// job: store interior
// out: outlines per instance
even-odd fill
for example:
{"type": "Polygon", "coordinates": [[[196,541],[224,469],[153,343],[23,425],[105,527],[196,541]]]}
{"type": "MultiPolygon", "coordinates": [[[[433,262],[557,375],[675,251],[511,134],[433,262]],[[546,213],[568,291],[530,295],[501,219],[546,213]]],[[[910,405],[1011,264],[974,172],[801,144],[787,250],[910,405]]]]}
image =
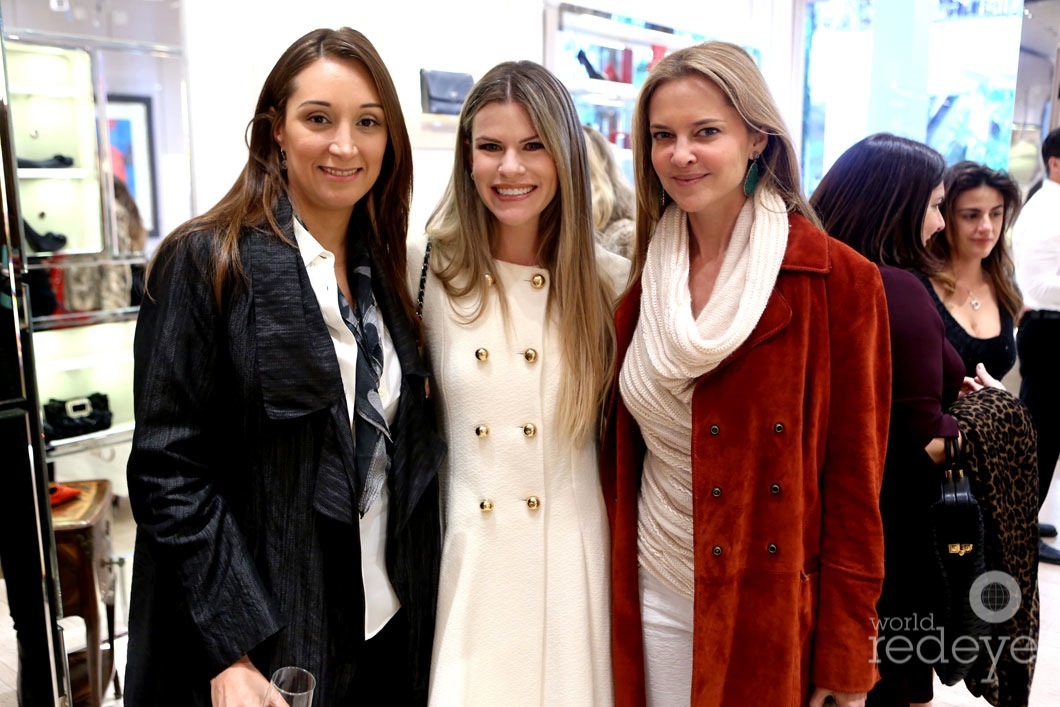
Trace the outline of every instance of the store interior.
{"type": "MultiPolygon", "coordinates": [[[[973,159],[1010,171],[1025,191],[1043,175],[1038,149],[1043,135],[1060,124],[1057,63],[1060,52],[1060,0],[758,0],[642,3],[596,0],[503,3],[463,0],[458,6],[401,1],[354,9],[340,0],[312,0],[298,4],[233,0],[198,4],[179,0],[0,0],[8,123],[3,134],[8,230],[17,229],[23,279],[30,287],[18,361],[30,399],[41,411],[38,463],[3,473],[29,474],[39,490],[50,481],[88,484],[81,509],[92,516],[78,527],[40,513],[46,583],[79,582],[67,551],[88,537],[93,548],[85,591],[43,592],[56,625],[64,614],[81,618],[64,624],[63,650],[53,650],[56,698],[80,683],[79,704],[119,704],[134,525],[128,508],[125,466],[132,440],[132,339],[136,321],[139,278],[157,243],[182,222],[213,205],[228,189],[246,161],[245,131],[262,81],[280,52],[305,30],[350,25],[372,38],[395,79],[413,146],[416,173],[410,230],[421,231],[451,172],[457,116],[424,111],[421,69],[460,72],[476,78],[502,59],[530,59],[544,63],[568,85],[583,121],[603,131],[629,175],[632,104],[653,60],[676,48],[711,39],[729,40],[747,48],[760,64],[801,152],[807,192],[843,149],[870,132],[889,130],[932,143],[950,161],[973,159]],[[68,427],[71,403],[86,400],[99,416],[68,427]],[[134,201],[143,228],[129,227],[123,191],[134,201]]],[[[1041,646],[1033,704],[1060,704],[1060,663],[1060,639],[1041,646]]],[[[15,705],[16,648],[6,603],[0,612],[0,707],[15,705]]],[[[1042,569],[1042,635],[1060,626],[1046,600],[1060,608],[1060,566],[1042,569]]],[[[936,706],[987,704],[949,688],[938,695],[936,706]]],[[[1050,498],[1047,507],[1060,522],[1060,502],[1050,498]]]]}

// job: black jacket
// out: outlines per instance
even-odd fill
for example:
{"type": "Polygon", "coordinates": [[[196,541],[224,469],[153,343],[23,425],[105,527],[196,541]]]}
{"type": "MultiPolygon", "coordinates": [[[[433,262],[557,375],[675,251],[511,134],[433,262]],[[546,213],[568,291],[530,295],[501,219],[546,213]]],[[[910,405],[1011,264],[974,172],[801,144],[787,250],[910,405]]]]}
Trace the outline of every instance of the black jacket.
{"type": "MultiPolygon", "coordinates": [[[[363,643],[363,600],[352,437],[337,358],[298,249],[269,234],[246,230],[239,246],[248,281],[227,291],[223,312],[214,304],[210,255],[214,234],[202,233],[164,243],[139,314],[134,345],[136,429],[128,470],[130,497],[137,525],[125,699],[127,706],[210,705],[209,679],[246,653],[267,678],[278,666],[299,665],[317,676],[316,705],[353,703],[357,651],[363,643]]],[[[388,574],[408,619],[410,671],[425,695],[433,636],[440,544],[437,472],[446,447],[438,435],[423,363],[413,334],[388,283],[375,270],[376,298],[402,366],[402,386],[394,425],[386,553],[388,574]]],[[[275,214],[294,244],[290,206],[284,202],[275,214]]]]}

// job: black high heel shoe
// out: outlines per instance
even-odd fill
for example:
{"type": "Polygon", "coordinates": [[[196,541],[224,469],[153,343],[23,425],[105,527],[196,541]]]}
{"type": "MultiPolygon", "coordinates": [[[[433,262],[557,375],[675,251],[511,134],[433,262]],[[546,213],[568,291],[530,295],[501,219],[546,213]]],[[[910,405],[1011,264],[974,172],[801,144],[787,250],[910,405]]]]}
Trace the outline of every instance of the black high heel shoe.
{"type": "Polygon", "coordinates": [[[20,168],[63,168],[73,166],[74,161],[71,157],[60,154],[56,154],[51,158],[44,160],[35,160],[17,157],[17,166],[20,168]]]}
{"type": "Polygon", "coordinates": [[[583,50],[579,50],[577,57],[578,60],[586,70],[590,78],[595,79],[605,80],[605,76],[595,69],[591,63],[583,50]]]}
{"type": "Polygon", "coordinates": [[[24,219],[23,222],[23,227],[27,242],[36,252],[55,252],[63,248],[67,243],[67,239],[66,235],[49,232],[42,235],[34,230],[24,219]]]}

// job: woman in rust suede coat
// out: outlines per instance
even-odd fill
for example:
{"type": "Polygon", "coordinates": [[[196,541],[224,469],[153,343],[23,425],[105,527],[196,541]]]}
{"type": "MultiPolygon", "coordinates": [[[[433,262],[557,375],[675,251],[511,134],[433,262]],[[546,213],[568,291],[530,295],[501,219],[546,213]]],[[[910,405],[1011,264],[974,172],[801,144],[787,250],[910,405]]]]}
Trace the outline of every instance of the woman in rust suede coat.
{"type": "Polygon", "coordinates": [[[712,42],[674,52],[655,66],[639,96],[634,121],[638,222],[633,285],[616,313],[619,370],[609,406],[601,460],[602,480],[612,526],[614,668],[617,705],[820,706],[831,695],[841,707],[860,706],[877,678],[873,657],[875,607],[883,576],[883,542],[878,500],[887,436],[891,384],[886,304],[879,273],[866,259],[823,233],[800,192],[795,152],[753,59],[736,45],[712,42]]]}

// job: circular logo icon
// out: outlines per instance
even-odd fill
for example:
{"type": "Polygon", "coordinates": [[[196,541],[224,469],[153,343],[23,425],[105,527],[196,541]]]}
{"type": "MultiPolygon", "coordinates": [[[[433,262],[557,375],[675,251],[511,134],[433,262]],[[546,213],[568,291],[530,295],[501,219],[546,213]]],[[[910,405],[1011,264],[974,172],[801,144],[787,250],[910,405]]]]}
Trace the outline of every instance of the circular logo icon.
{"type": "Polygon", "coordinates": [[[994,624],[1003,622],[1013,617],[1021,606],[1021,592],[1017,581],[1010,575],[1001,571],[989,571],[976,578],[969,590],[969,605],[976,615],[986,622],[994,624]]]}

